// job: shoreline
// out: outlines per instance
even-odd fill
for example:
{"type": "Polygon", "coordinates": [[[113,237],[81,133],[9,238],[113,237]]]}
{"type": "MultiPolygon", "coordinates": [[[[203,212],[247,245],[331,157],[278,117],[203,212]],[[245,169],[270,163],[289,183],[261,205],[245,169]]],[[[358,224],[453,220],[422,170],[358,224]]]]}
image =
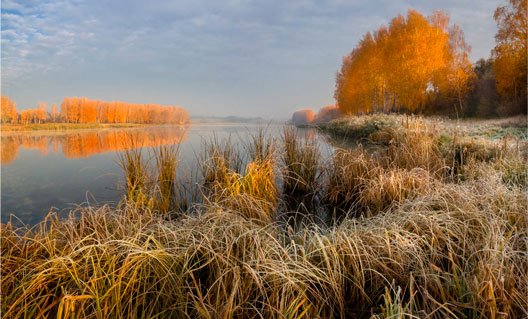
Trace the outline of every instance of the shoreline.
{"type": "Polygon", "coordinates": [[[191,123],[181,124],[147,124],[125,123],[53,123],[44,123],[40,124],[27,124],[23,125],[17,124],[1,124],[1,133],[12,132],[24,132],[47,131],[81,130],[94,129],[101,129],[128,128],[132,128],[160,126],[165,126],[169,125],[174,126],[185,126],[191,123]]]}

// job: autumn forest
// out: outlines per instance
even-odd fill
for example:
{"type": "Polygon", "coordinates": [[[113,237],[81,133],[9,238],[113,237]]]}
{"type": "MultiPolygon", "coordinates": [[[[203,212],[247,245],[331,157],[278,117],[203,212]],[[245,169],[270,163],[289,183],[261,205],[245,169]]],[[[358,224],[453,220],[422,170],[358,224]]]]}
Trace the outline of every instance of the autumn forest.
{"type": "Polygon", "coordinates": [[[343,113],[348,114],[379,112],[412,112],[464,116],[506,116],[526,112],[527,84],[527,9],[525,0],[511,0],[508,6],[498,7],[494,14],[494,18],[498,26],[498,31],[495,37],[497,43],[489,59],[481,59],[473,65],[469,59],[471,47],[465,40],[463,31],[458,25],[449,23],[449,15],[439,10],[427,17],[414,10],[410,10],[405,17],[400,15],[392,19],[388,26],[383,26],[372,32],[367,32],[351,53],[344,57],[341,69],[337,74],[335,96],[337,104],[343,113]]]}
{"type": "Polygon", "coordinates": [[[186,110],[182,108],[173,106],[164,106],[156,104],[136,104],[116,101],[110,102],[92,100],[82,97],[77,97],[65,98],[61,104],[61,111],[59,112],[55,104],[52,105],[50,111],[48,112],[46,103],[42,102],[38,104],[36,109],[22,110],[19,115],[13,100],[6,96],[1,96],[2,110],[1,117],[3,123],[16,123],[25,124],[51,122],[55,123],[59,122],[70,123],[127,123],[150,124],[184,124],[189,122],[189,116],[186,110]]]}

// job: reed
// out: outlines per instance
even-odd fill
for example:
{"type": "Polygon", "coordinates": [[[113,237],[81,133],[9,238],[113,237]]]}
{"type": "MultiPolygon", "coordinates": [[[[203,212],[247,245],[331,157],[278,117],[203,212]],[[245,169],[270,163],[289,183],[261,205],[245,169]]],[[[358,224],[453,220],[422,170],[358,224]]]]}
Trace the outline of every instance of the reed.
{"type": "Polygon", "coordinates": [[[358,148],[351,150],[338,150],[333,154],[332,162],[328,165],[326,174],[327,178],[324,193],[324,201],[333,211],[339,215],[345,215],[349,214],[356,215],[361,215],[360,198],[370,178],[373,178],[378,175],[381,168],[371,156],[359,146],[358,148]]]}
{"type": "Polygon", "coordinates": [[[153,156],[155,160],[157,175],[157,192],[156,209],[162,212],[167,213],[172,210],[174,210],[177,204],[176,201],[176,170],[178,162],[178,147],[171,145],[163,145],[154,149],[154,154],[153,156]]]}
{"type": "Polygon", "coordinates": [[[247,218],[252,219],[257,219],[264,222],[270,222],[274,220],[278,201],[278,191],[275,182],[275,177],[273,171],[273,163],[270,159],[257,162],[251,162],[247,164],[245,174],[239,174],[235,172],[228,172],[226,178],[216,182],[212,187],[212,192],[205,200],[211,204],[215,203],[225,208],[236,211],[247,218]]]}
{"type": "Polygon", "coordinates": [[[149,195],[152,183],[148,160],[144,159],[142,153],[142,148],[138,145],[137,145],[118,153],[118,162],[125,176],[125,201],[128,203],[132,203],[138,207],[152,207],[154,202],[152,197],[149,195]]]}
{"type": "Polygon", "coordinates": [[[274,160],[275,152],[276,148],[274,139],[269,137],[265,128],[260,128],[254,133],[249,133],[250,137],[247,143],[245,148],[246,152],[249,156],[249,160],[255,162],[263,162],[269,160],[274,160]]]}
{"type": "Polygon", "coordinates": [[[174,220],[166,219],[163,214],[133,206],[90,208],[80,208],[67,219],[60,219],[53,214],[35,228],[15,228],[10,224],[2,224],[2,312],[4,317],[84,317],[107,318],[190,316],[201,318],[223,317],[354,318],[385,317],[389,315],[438,318],[455,317],[478,318],[507,316],[517,318],[526,316],[528,284],[526,244],[528,221],[525,192],[508,188],[498,175],[492,178],[478,179],[462,185],[448,184],[408,200],[391,210],[371,217],[345,219],[341,224],[328,228],[311,227],[295,233],[284,234],[280,226],[250,218],[216,203],[206,204],[200,212],[174,220]]]}
{"type": "Polygon", "coordinates": [[[241,157],[239,152],[231,141],[231,137],[221,142],[216,136],[208,140],[203,140],[203,151],[201,155],[198,159],[200,172],[203,179],[203,186],[207,189],[216,183],[225,183],[229,178],[230,172],[242,173],[243,169],[243,158],[241,157]]]}
{"type": "Polygon", "coordinates": [[[282,140],[284,147],[281,158],[283,167],[282,171],[283,185],[283,193],[290,198],[305,197],[309,195],[315,196],[319,187],[319,168],[321,157],[318,144],[315,140],[302,139],[297,132],[296,128],[290,126],[283,129],[282,140]]]}

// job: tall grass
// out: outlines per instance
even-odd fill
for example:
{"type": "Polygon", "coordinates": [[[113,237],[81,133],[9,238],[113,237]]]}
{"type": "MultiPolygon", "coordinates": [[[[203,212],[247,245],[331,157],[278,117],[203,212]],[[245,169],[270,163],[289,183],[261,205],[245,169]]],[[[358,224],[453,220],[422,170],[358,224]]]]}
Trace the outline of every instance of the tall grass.
{"type": "Polygon", "coordinates": [[[149,190],[152,182],[151,179],[151,174],[148,161],[143,158],[141,145],[132,144],[132,148],[123,151],[118,153],[118,162],[125,176],[125,198],[126,202],[131,203],[138,207],[152,207],[153,201],[149,194],[149,190]]]}
{"type": "Polygon", "coordinates": [[[260,127],[255,133],[249,133],[250,139],[244,144],[246,145],[245,149],[247,154],[249,154],[249,159],[254,162],[261,162],[269,160],[274,160],[276,148],[274,145],[275,143],[275,139],[269,137],[265,129],[260,127]]]}
{"type": "Polygon", "coordinates": [[[167,213],[179,210],[186,205],[186,190],[182,185],[178,184],[176,173],[178,162],[178,147],[174,145],[162,145],[154,148],[151,154],[144,155],[141,147],[133,143],[133,148],[124,150],[118,153],[118,162],[124,175],[125,185],[125,190],[124,205],[132,205],[138,208],[146,208],[167,214],[167,213]],[[153,167],[150,163],[154,163],[153,167]]]}
{"type": "Polygon", "coordinates": [[[327,180],[325,188],[324,201],[335,211],[333,213],[359,215],[361,208],[359,205],[361,196],[368,182],[369,178],[373,178],[379,174],[380,167],[375,162],[368,153],[360,146],[352,150],[337,150],[334,154],[331,162],[327,168],[327,180]]]}
{"type": "Polygon", "coordinates": [[[486,318],[506,316],[520,319],[528,314],[527,232],[528,223],[525,193],[508,189],[498,178],[478,180],[466,185],[451,184],[406,202],[389,212],[366,218],[344,220],[340,225],[324,229],[313,227],[285,236],[280,227],[242,216],[237,212],[211,203],[200,213],[173,221],[149,210],[127,206],[117,210],[109,207],[81,209],[64,221],[52,215],[35,229],[15,229],[9,224],[2,224],[2,312],[5,317],[93,317],[97,318],[158,317],[250,317],[311,318],[316,317],[367,318],[374,314],[380,317],[394,315],[439,318],[453,317],[486,318]]]}
{"type": "MultiPolygon", "coordinates": [[[[286,196],[276,184],[276,170],[287,174],[288,164],[305,163],[303,145],[289,135],[283,142],[296,145],[291,154],[276,154],[272,142],[262,134],[255,135],[246,161],[233,144],[214,141],[206,144],[201,169],[201,205],[192,205],[176,219],[167,218],[167,213],[181,205],[164,206],[161,194],[176,194],[181,182],[176,172],[176,150],[166,147],[153,153],[157,174],[149,170],[138,152],[123,153],[123,168],[130,180],[131,191],[139,184],[152,205],[138,205],[133,191],[118,209],[109,206],[77,208],[66,220],[52,214],[36,227],[15,228],[11,223],[1,224],[1,311],[4,318],[162,318],[166,317],[233,318],[528,318],[528,209],[526,175],[527,141],[481,141],[463,136],[444,138],[425,122],[412,121],[395,130],[381,125],[366,141],[377,143],[377,149],[360,146],[347,150],[338,150],[318,167],[325,172],[311,181],[321,189],[322,203],[340,222],[285,230],[275,216],[280,213],[279,197],[286,196]],[[134,179],[151,174],[145,178],[143,185],[134,179]]],[[[312,175],[300,169],[297,179],[305,179],[312,175]]]]}
{"type": "Polygon", "coordinates": [[[278,203],[278,190],[276,185],[274,169],[274,150],[271,140],[267,139],[263,131],[259,130],[256,134],[252,135],[246,149],[249,154],[248,161],[245,165],[245,171],[241,173],[241,168],[244,164],[243,156],[228,139],[223,145],[216,140],[206,141],[205,148],[204,163],[201,167],[204,178],[203,183],[205,190],[204,201],[210,204],[216,204],[228,209],[237,211],[242,215],[248,218],[252,218],[267,222],[271,222],[275,217],[276,210],[278,203]]]}
{"type": "Polygon", "coordinates": [[[319,169],[321,155],[316,140],[302,139],[297,132],[296,128],[290,126],[284,128],[282,138],[284,149],[281,156],[283,168],[282,172],[283,178],[283,191],[287,196],[295,198],[299,196],[304,197],[307,195],[315,195],[318,189],[319,169]]]}
{"type": "Polygon", "coordinates": [[[245,174],[239,174],[235,172],[227,172],[225,177],[221,181],[217,181],[212,187],[212,192],[205,196],[205,201],[211,205],[216,204],[224,208],[236,211],[243,216],[250,219],[256,219],[266,222],[271,222],[275,218],[276,208],[278,201],[278,193],[274,178],[272,163],[269,159],[265,161],[248,163],[245,174]]]}
{"type": "Polygon", "coordinates": [[[224,141],[220,141],[216,136],[209,140],[203,140],[203,152],[201,156],[198,160],[202,178],[203,178],[203,183],[206,188],[209,188],[216,183],[221,183],[226,182],[230,172],[242,173],[243,169],[243,159],[229,138],[224,141]]]}
{"type": "Polygon", "coordinates": [[[165,213],[175,209],[177,203],[175,203],[176,197],[176,175],[178,148],[173,145],[163,145],[154,149],[154,156],[156,165],[157,177],[158,196],[156,205],[159,210],[165,213]]]}

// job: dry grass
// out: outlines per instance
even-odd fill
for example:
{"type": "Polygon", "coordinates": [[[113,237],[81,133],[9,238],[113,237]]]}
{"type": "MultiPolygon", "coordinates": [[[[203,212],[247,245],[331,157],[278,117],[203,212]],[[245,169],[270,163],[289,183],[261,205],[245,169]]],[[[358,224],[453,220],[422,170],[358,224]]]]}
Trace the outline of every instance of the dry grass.
{"type": "Polygon", "coordinates": [[[281,158],[283,167],[282,171],[283,179],[283,190],[286,195],[292,197],[311,195],[315,195],[319,186],[319,167],[321,159],[319,148],[315,140],[301,139],[295,128],[291,127],[285,127],[283,131],[282,140],[284,147],[281,158]]]}
{"type": "Polygon", "coordinates": [[[324,200],[327,204],[336,209],[341,213],[345,213],[352,211],[357,214],[360,197],[370,177],[375,177],[381,169],[366,151],[365,152],[360,145],[358,148],[351,150],[338,150],[334,153],[332,161],[328,166],[327,179],[327,184],[325,188],[324,200]]]}
{"type": "Polygon", "coordinates": [[[52,215],[35,229],[14,229],[8,224],[2,225],[2,312],[5,317],[92,317],[96,318],[161,317],[232,318],[236,317],[307,318],[320,317],[367,318],[374,314],[380,317],[395,315],[437,318],[456,317],[482,318],[503,317],[520,318],[527,315],[528,271],[528,219],[525,192],[509,190],[497,176],[490,180],[477,180],[467,185],[452,184],[406,202],[389,212],[366,218],[344,220],[340,225],[326,229],[312,228],[286,236],[276,224],[264,224],[218,205],[208,205],[198,214],[171,221],[146,209],[139,211],[135,207],[84,209],[73,213],[69,219],[59,220],[52,215]]]}
{"type": "Polygon", "coordinates": [[[206,188],[209,188],[216,183],[226,183],[230,172],[242,173],[243,160],[239,153],[236,149],[230,138],[224,141],[220,141],[216,136],[210,140],[203,140],[203,151],[202,156],[198,159],[200,167],[201,175],[203,178],[203,183],[206,188]]]}
{"type": "Polygon", "coordinates": [[[278,201],[278,190],[276,185],[274,167],[275,163],[273,141],[266,136],[264,130],[259,130],[258,132],[250,136],[250,141],[246,145],[237,148],[230,138],[222,142],[216,137],[210,140],[204,141],[204,147],[200,159],[200,165],[202,192],[201,200],[208,205],[216,206],[235,211],[248,218],[258,219],[264,222],[270,222],[274,220],[278,201]],[[242,151],[248,153],[245,157],[242,151]]]}
{"type": "Polygon", "coordinates": [[[215,204],[228,209],[236,211],[247,218],[261,220],[259,221],[270,222],[274,221],[278,200],[278,192],[273,171],[273,164],[271,160],[263,160],[265,161],[252,162],[248,163],[245,174],[239,174],[235,172],[227,172],[226,176],[222,180],[215,183],[211,188],[212,191],[206,196],[205,200],[210,206],[215,204]]]}
{"type": "Polygon", "coordinates": [[[174,210],[177,205],[175,202],[176,198],[176,170],[178,162],[178,147],[171,145],[162,145],[155,149],[154,150],[154,156],[156,165],[157,177],[157,190],[158,196],[156,206],[160,211],[166,213],[172,210],[174,210]]]}
{"type": "Polygon", "coordinates": [[[142,149],[140,145],[130,144],[134,147],[118,153],[118,161],[125,177],[125,201],[134,205],[139,208],[142,207],[148,207],[152,208],[154,204],[153,198],[150,195],[150,187],[152,183],[151,178],[151,173],[149,170],[149,164],[147,160],[145,160],[142,154],[142,149]]]}
{"type": "MultiPolygon", "coordinates": [[[[298,147],[289,161],[277,161],[273,144],[262,134],[256,135],[246,164],[232,144],[215,141],[207,144],[202,169],[203,201],[175,219],[169,219],[163,209],[128,201],[119,207],[81,208],[74,210],[69,218],[60,220],[53,214],[34,228],[15,228],[9,223],[1,225],[2,290],[1,309],[4,318],[165,318],[524,318],[528,317],[528,232],[527,153],[526,140],[479,141],[462,135],[445,138],[421,119],[414,119],[398,128],[385,126],[374,135],[379,148],[374,151],[360,146],[350,150],[337,150],[322,166],[326,170],[317,181],[322,187],[322,201],[330,212],[340,211],[340,223],[286,229],[278,222],[280,189],[274,172],[286,170],[288,163],[303,163],[298,147]]],[[[153,183],[175,180],[175,153],[167,149],[154,153],[160,172],[151,176],[169,176],[153,183]]],[[[136,152],[123,158],[136,166],[122,165],[133,186],[140,182],[135,180],[145,169],[136,152]]]]}
{"type": "Polygon", "coordinates": [[[368,209],[369,214],[375,214],[386,211],[388,207],[396,203],[400,203],[407,199],[428,193],[435,184],[433,179],[426,170],[419,168],[415,168],[410,170],[398,169],[390,169],[382,170],[366,183],[360,195],[360,204],[368,209]]]}

